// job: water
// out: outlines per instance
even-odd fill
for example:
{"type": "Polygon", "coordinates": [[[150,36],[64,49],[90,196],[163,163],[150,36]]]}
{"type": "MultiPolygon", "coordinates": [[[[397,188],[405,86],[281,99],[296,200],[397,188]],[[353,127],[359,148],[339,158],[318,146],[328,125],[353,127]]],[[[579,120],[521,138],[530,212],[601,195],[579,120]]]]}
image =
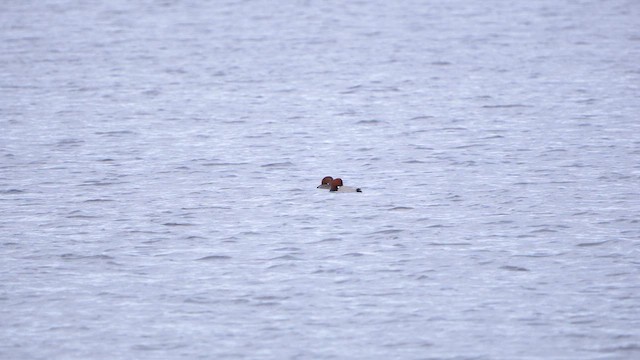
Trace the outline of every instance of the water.
{"type": "Polygon", "coordinates": [[[46,1],[6,1],[0,14],[0,213],[0,357],[4,359],[225,358],[374,359],[628,359],[640,357],[640,118],[640,3],[633,1],[558,1],[515,2],[458,0],[445,2],[185,1],[46,1]],[[324,176],[342,177],[347,185],[363,187],[362,194],[333,194],[315,188],[324,176]]]}

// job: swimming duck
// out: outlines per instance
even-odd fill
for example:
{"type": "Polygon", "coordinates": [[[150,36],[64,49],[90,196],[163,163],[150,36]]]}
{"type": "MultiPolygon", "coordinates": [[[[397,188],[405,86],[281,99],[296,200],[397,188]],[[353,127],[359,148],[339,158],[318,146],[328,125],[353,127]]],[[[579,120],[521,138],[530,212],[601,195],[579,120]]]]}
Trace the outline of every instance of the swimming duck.
{"type": "Polygon", "coordinates": [[[360,188],[349,187],[347,186],[343,186],[343,182],[341,178],[336,178],[331,181],[330,190],[332,192],[362,192],[360,188]]]}

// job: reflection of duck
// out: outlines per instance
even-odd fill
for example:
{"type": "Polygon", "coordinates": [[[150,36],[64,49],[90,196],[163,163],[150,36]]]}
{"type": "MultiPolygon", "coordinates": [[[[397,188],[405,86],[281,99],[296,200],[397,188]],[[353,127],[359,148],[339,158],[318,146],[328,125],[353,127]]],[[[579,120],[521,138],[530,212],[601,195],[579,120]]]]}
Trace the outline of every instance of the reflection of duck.
{"type": "Polygon", "coordinates": [[[330,189],[331,187],[331,183],[333,180],[334,179],[330,176],[326,176],[321,180],[321,184],[316,188],[323,189],[330,189]]]}
{"type": "Polygon", "coordinates": [[[357,188],[345,186],[344,187],[342,179],[338,178],[331,180],[331,184],[330,191],[333,192],[362,192],[360,188],[357,188]]]}

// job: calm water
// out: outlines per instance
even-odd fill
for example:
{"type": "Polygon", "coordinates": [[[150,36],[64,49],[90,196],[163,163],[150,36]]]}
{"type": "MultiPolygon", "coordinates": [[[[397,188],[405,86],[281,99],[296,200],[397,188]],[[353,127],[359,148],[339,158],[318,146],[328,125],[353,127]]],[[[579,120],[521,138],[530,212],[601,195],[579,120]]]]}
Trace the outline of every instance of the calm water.
{"type": "Polygon", "coordinates": [[[5,1],[0,12],[0,353],[1,359],[392,359],[640,359],[640,12],[638,1],[390,1],[23,1],[5,1]],[[324,175],[341,176],[348,185],[363,187],[363,194],[336,194],[315,189],[324,175]]]}

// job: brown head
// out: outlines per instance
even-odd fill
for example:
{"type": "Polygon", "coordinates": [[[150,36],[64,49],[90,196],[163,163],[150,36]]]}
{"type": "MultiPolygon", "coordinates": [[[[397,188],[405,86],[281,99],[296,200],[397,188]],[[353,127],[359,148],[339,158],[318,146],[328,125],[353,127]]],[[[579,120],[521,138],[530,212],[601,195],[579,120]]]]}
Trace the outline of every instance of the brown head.
{"type": "Polygon", "coordinates": [[[338,191],[338,187],[341,186],[343,186],[343,182],[341,178],[336,178],[331,181],[331,186],[330,191],[338,191]]]}
{"type": "Polygon", "coordinates": [[[320,185],[316,188],[324,188],[322,189],[328,188],[330,187],[331,181],[334,179],[330,176],[327,176],[323,178],[320,185]]]}

